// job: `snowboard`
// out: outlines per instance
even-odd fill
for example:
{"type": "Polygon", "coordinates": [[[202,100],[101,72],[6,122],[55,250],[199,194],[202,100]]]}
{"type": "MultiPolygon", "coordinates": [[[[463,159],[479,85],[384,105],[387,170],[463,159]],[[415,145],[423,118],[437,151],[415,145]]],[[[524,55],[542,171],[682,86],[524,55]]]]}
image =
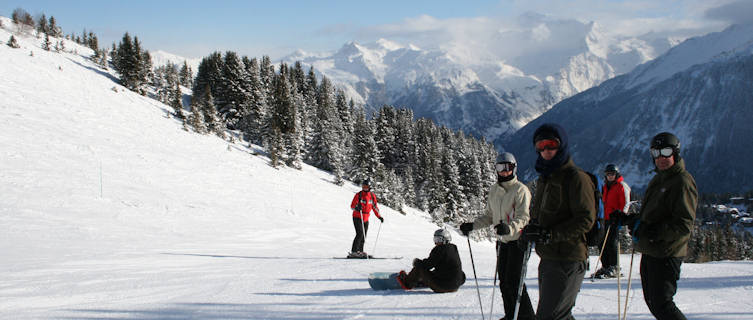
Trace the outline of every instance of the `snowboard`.
{"type": "Polygon", "coordinates": [[[377,290],[403,290],[397,279],[398,273],[384,272],[374,272],[369,275],[368,282],[372,289],[377,290]]]}

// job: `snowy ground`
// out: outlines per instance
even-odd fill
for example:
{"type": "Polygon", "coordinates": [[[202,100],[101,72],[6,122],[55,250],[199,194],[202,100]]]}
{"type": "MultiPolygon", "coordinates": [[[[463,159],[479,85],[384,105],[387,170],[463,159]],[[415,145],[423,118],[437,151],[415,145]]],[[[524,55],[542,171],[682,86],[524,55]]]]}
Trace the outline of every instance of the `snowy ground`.
{"type": "MultiPolygon", "coordinates": [[[[267,160],[241,145],[184,131],[177,121],[164,117],[169,107],[122,89],[109,74],[81,57],[89,52],[68,42],[66,46],[79,54],[47,52],[39,49],[40,38],[20,37],[21,50],[4,46],[11,33],[0,29],[0,159],[0,319],[480,319],[479,305],[466,239],[454,233],[469,281],[456,293],[432,294],[429,290],[378,292],[369,289],[366,279],[369,272],[407,269],[413,257],[426,257],[432,245],[432,233],[436,228],[423,213],[409,209],[405,216],[383,207],[385,219],[374,250],[379,223],[373,221],[365,249],[379,256],[400,256],[397,260],[336,260],[347,252],[354,234],[348,206],[357,186],[335,186],[328,174],[307,166],[302,170],[270,168],[267,160]]],[[[720,262],[704,264],[684,264],[676,301],[690,319],[753,319],[753,262],[720,262]]],[[[578,319],[614,319],[617,314],[617,280],[585,281],[574,312],[578,319]]],[[[472,243],[484,309],[489,312],[493,286],[494,251],[491,242],[472,243]]],[[[651,319],[642,297],[636,257],[628,311],[630,319],[651,319]]],[[[537,257],[532,257],[526,282],[535,305],[538,298],[536,277],[537,257]]],[[[502,317],[501,300],[496,290],[494,318],[502,317]]],[[[629,268],[630,255],[621,256],[623,268],[629,268]]],[[[623,278],[622,293],[628,288],[623,278]]]]}

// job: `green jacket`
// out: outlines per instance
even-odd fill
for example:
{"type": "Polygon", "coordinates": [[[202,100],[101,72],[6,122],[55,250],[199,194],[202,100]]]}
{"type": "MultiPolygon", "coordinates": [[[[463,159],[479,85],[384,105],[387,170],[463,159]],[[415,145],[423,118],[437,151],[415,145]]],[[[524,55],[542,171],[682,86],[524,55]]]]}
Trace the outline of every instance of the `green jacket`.
{"type": "Polygon", "coordinates": [[[671,168],[657,173],[648,184],[640,213],[639,239],[636,248],[640,252],[657,258],[670,257],[684,257],[687,253],[687,246],[695,220],[698,196],[695,180],[685,169],[684,161],[680,158],[671,168]]]}
{"type": "Polygon", "coordinates": [[[537,221],[542,227],[551,230],[552,236],[550,244],[536,243],[536,252],[543,259],[566,261],[584,261],[588,258],[585,234],[591,229],[596,217],[594,193],[594,187],[590,177],[576,166],[570,158],[563,166],[556,170],[547,178],[540,176],[536,184],[536,188],[533,198],[532,219],[537,221]]]}

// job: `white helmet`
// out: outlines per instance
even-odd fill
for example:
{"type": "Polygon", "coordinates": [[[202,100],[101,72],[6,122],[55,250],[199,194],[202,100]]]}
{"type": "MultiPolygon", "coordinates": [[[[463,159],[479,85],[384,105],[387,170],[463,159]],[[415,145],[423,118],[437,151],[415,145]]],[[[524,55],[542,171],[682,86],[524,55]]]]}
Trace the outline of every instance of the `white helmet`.
{"type": "Polygon", "coordinates": [[[498,164],[505,163],[509,163],[513,165],[513,174],[516,175],[517,173],[517,162],[513,154],[508,152],[504,152],[498,155],[496,163],[498,164]]]}
{"type": "Polygon", "coordinates": [[[449,231],[446,229],[439,229],[434,232],[433,240],[434,238],[434,243],[440,243],[445,244],[450,243],[451,239],[451,235],[449,231]]]}

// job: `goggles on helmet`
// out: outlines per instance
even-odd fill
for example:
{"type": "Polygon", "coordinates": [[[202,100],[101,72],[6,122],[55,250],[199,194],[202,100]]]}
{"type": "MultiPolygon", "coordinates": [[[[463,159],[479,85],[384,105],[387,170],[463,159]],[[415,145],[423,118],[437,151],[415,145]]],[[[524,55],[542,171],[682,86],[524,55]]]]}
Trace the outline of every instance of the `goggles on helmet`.
{"type": "Polygon", "coordinates": [[[674,151],[675,150],[671,147],[665,147],[660,149],[650,148],[650,151],[651,155],[654,159],[660,157],[669,157],[673,155],[674,151]]]}
{"type": "Polygon", "coordinates": [[[439,235],[433,237],[434,243],[444,243],[444,237],[439,235]]]}
{"type": "Polygon", "coordinates": [[[541,152],[545,150],[554,150],[558,149],[560,145],[560,141],[557,139],[541,139],[543,140],[536,141],[535,144],[535,148],[537,152],[541,152]]]}
{"type": "Polygon", "coordinates": [[[507,171],[511,171],[515,168],[515,164],[511,163],[497,163],[495,166],[496,171],[499,172],[507,171]]]}

